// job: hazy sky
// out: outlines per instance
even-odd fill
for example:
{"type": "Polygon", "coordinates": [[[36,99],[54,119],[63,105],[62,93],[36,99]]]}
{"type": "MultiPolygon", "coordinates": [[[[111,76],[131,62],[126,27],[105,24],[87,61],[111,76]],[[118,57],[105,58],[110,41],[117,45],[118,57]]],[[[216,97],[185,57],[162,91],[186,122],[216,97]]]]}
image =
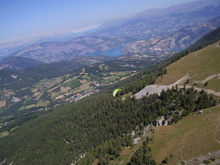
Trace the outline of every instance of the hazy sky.
{"type": "Polygon", "coordinates": [[[0,0],[0,43],[11,41],[28,37],[45,34],[56,32],[69,31],[80,31],[97,26],[106,21],[119,18],[125,18],[134,15],[147,9],[156,8],[164,8],[176,4],[189,2],[195,0],[0,0]]]}

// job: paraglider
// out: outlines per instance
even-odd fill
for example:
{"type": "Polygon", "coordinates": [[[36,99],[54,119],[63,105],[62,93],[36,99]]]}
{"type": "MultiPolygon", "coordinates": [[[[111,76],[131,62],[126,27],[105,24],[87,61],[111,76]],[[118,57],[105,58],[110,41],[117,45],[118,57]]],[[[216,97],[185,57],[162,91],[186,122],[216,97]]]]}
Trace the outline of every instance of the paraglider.
{"type": "Polygon", "coordinates": [[[115,97],[118,91],[121,91],[121,89],[115,89],[113,92],[113,97],[115,97]]]}

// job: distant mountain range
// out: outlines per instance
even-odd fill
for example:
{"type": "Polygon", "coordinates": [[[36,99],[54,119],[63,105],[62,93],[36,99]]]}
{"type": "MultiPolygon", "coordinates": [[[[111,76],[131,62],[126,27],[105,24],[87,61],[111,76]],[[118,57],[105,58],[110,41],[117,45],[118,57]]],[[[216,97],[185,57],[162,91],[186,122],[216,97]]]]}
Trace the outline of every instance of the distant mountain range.
{"type": "Polygon", "coordinates": [[[130,36],[138,38],[147,39],[157,36],[163,35],[167,33],[176,31],[186,26],[190,26],[200,24],[217,17],[220,15],[220,2],[217,0],[203,0],[201,1],[196,1],[177,5],[173,6],[163,9],[153,9],[147,10],[127,19],[121,20],[121,24],[117,21],[118,22],[112,21],[107,21],[111,26],[105,28],[89,34],[93,36],[102,36],[106,37],[117,36],[130,36]]]}
{"type": "Polygon", "coordinates": [[[151,54],[155,56],[157,55],[166,54],[172,55],[177,50],[181,50],[186,48],[190,46],[195,43],[207,33],[213,30],[214,30],[220,26],[220,17],[218,17],[210,21],[208,21],[204,23],[192,26],[187,26],[177,31],[173,32],[160,36],[155,37],[148,40],[142,40],[127,44],[122,51],[123,54],[151,54]]]}
{"type": "Polygon", "coordinates": [[[63,60],[69,60],[77,56],[84,55],[88,53],[100,52],[110,50],[124,45],[130,41],[135,41],[130,38],[126,37],[109,38],[103,37],[79,37],[72,40],[64,42],[45,42],[34,44],[23,49],[22,50],[12,54],[12,56],[19,56],[27,58],[30,58],[42,61],[47,63],[56,62],[63,60]]]}
{"type": "Polygon", "coordinates": [[[50,41],[54,41],[58,42],[65,41],[72,39],[81,35],[84,32],[73,33],[75,32],[67,32],[65,33],[56,33],[45,35],[23,39],[10,43],[0,43],[0,59],[1,61],[1,57],[7,56],[26,47],[31,45],[35,43],[46,42],[50,41]]]}
{"type": "MultiPolygon", "coordinates": [[[[173,6],[163,9],[153,9],[147,10],[129,18],[113,20],[105,22],[99,27],[82,34],[80,37],[74,38],[80,34],[72,35],[73,40],[52,42],[51,40],[46,42],[39,42],[31,45],[20,50],[15,53],[10,54],[10,56],[16,56],[34,59],[47,63],[56,62],[63,60],[70,60],[75,57],[91,53],[106,51],[119,47],[124,46],[122,53],[125,55],[148,53],[152,56],[169,56],[176,52],[180,49],[184,49],[194,43],[205,34],[216,28],[220,25],[219,23],[220,9],[220,1],[216,0],[201,0],[173,6]]],[[[5,47],[0,45],[0,52],[9,52],[13,50],[14,46],[5,47]]],[[[60,37],[63,39],[68,38],[68,34],[64,37],[60,37]]],[[[54,37],[50,39],[56,38],[54,37]]]]}

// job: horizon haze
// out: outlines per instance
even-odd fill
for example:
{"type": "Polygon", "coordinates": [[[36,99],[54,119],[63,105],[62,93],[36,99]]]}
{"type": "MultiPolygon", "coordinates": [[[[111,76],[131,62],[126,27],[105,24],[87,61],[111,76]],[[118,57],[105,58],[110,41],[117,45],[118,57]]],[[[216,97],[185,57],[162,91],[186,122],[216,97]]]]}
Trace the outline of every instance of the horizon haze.
{"type": "Polygon", "coordinates": [[[15,42],[21,40],[28,40],[28,39],[46,35],[48,36],[56,34],[63,35],[61,34],[80,32],[95,28],[107,21],[122,18],[127,18],[149,9],[160,8],[165,8],[174,5],[195,1],[196,0],[169,0],[165,1],[161,0],[152,1],[140,0],[136,1],[130,0],[129,1],[125,0],[118,1],[114,0],[108,0],[104,1],[100,0],[94,1],[85,0],[81,1],[77,0],[75,1],[67,0],[63,1],[57,0],[53,1],[49,0],[48,1],[38,0],[39,1],[21,0],[22,1],[10,0],[6,1],[0,0],[0,4],[1,8],[0,13],[0,21],[3,26],[0,27],[0,32],[1,36],[0,40],[0,44],[15,42]]]}

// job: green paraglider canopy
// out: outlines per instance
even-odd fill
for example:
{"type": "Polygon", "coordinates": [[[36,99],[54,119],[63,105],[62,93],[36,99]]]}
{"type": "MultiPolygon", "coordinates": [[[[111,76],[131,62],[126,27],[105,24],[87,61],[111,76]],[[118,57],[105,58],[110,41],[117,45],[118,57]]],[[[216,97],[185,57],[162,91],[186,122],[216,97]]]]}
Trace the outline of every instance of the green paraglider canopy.
{"type": "Polygon", "coordinates": [[[115,97],[118,91],[121,91],[121,89],[115,89],[113,92],[113,97],[115,97]]]}

